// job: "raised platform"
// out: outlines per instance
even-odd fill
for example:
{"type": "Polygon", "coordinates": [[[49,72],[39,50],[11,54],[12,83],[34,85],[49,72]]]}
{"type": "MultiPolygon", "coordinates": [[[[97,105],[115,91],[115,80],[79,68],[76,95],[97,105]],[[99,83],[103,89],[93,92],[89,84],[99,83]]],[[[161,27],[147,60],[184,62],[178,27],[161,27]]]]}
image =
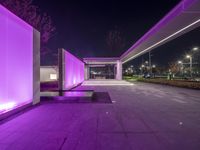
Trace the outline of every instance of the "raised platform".
{"type": "Polygon", "coordinates": [[[88,90],[86,91],[48,91],[42,92],[40,93],[41,99],[42,100],[49,100],[47,101],[51,100],[61,102],[88,102],[92,101],[94,93],[94,91],[92,90],[88,90]]]}
{"type": "Polygon", "coordinates": [[[107,79],[89,79],[91,80],[87,80],[82,83],[83,86],[116,86],[114,85],[123,86],[131,86],[135,84],[128,82],[124,80],[107,79]]]}

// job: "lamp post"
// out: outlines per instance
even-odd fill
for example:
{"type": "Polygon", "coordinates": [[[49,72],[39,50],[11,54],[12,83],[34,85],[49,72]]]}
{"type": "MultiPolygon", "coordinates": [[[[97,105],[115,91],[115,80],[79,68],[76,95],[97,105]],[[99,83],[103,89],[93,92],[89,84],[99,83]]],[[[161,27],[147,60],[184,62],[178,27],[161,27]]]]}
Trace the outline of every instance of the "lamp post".
{"type": "Polygon", "coordinates": [[[183,62],[179,60],[178,63],[180,66],[180,71],[183,76],[183,62]]]}
{"type": "Polygon", "coordinates": [[[141,74],[143,74],[145,66],[143,63],[141,66],[141,74]]]}
{"type": "Polygon", "coordinates": [[[150,50],[149,53],[149,63],[150,75],[152,72],[151,59],[151,55],[152,57],[151,52],[150,50]]]}
{"type": "Polygon", "coordinates": [[[185,57],[190,59],[190,75],[192,78],[192,56],[190,55],[188,55],[185,57]]]}

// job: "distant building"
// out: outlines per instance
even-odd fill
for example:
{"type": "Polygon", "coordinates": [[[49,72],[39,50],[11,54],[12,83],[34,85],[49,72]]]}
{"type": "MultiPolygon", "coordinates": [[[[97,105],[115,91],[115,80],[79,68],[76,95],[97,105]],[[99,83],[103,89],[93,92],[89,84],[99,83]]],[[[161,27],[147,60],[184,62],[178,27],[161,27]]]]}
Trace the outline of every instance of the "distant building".
{"type": "Polygon", "coordinates": [[[40,82],[44,82],[57,81],[58,79],[58,67],[56,66],[41,66],[40,69],[40,82]]]}

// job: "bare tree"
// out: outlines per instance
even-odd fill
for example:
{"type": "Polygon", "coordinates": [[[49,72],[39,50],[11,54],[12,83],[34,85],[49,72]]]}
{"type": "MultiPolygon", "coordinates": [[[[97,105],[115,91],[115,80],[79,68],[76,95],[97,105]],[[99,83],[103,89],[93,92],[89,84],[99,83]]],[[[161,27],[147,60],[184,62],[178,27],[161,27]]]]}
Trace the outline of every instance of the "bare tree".
{"type": "Polygon", "coordinates": [[[41,33],[41,55],[44,55],[48,53],[47,50],[46,45],[51,37],[53,36],[55,31],[55,27],[53,25],[51,17],[46,13],[42,13],[40,9],[36,6],[32,4],[32,0],[0,0],[0,3],[11,11],[18,16],[31,25],[41,33]]]}
{"type": "Polygon", "coordinates": [[[106,39],[106,43],[108,48],[112,53],[114,51],[117,52],[115,51],[119,52],[123,50],[125,48],[126,44],[125,40],[122,36],[121,32],[115,29],[116,30],[112,30],[108,32],[106,39]]]}
{"type": "Polygon", "coordinates": [[[170,63],[169,64],[169,68],[174,75],[178,73],[180,71],[180,67],[179,66],[176,62],[172,62],[170,63]]]}

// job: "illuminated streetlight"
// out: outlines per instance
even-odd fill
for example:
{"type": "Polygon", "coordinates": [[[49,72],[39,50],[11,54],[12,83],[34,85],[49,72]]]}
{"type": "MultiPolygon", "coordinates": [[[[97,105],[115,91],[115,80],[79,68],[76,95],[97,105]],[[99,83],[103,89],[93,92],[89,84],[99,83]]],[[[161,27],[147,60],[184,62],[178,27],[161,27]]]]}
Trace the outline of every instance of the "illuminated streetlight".
{"type": "Polygon", "coordinates": [[[200,49],[197,47],[195,47],[191,50],[196,51],[200,49]]]}
{"type": "Polygon", "coordinates": [[[186,58],[191,58],[191,56],[190,55],[186,55],[186,58]]]}
{"type": "Polygon", "coordinates": [[[192,56],[190,55],[185,55],[187,56],[185,57],[190,59],[190,75],[192,78],[192,56]]]}
{"type": "Polygon", "coordinates": [[[183,62],[179,60],[178,63],[180,67],[180,71],[183,75],[183,62]]]}
{"type": "Polygon", "coordinates": [[[182,64],[182,61],[178,61],[178,64],[182,64]]]}
{"type": "Polygon", "coordinates": [[[156,68],[156,65],[152,65],[153,68],[156,68]]]}
{"type": "Polygon", "coordinates": [[[143,68],[146,66],[142,65],[140,66],[143,68]]]}

